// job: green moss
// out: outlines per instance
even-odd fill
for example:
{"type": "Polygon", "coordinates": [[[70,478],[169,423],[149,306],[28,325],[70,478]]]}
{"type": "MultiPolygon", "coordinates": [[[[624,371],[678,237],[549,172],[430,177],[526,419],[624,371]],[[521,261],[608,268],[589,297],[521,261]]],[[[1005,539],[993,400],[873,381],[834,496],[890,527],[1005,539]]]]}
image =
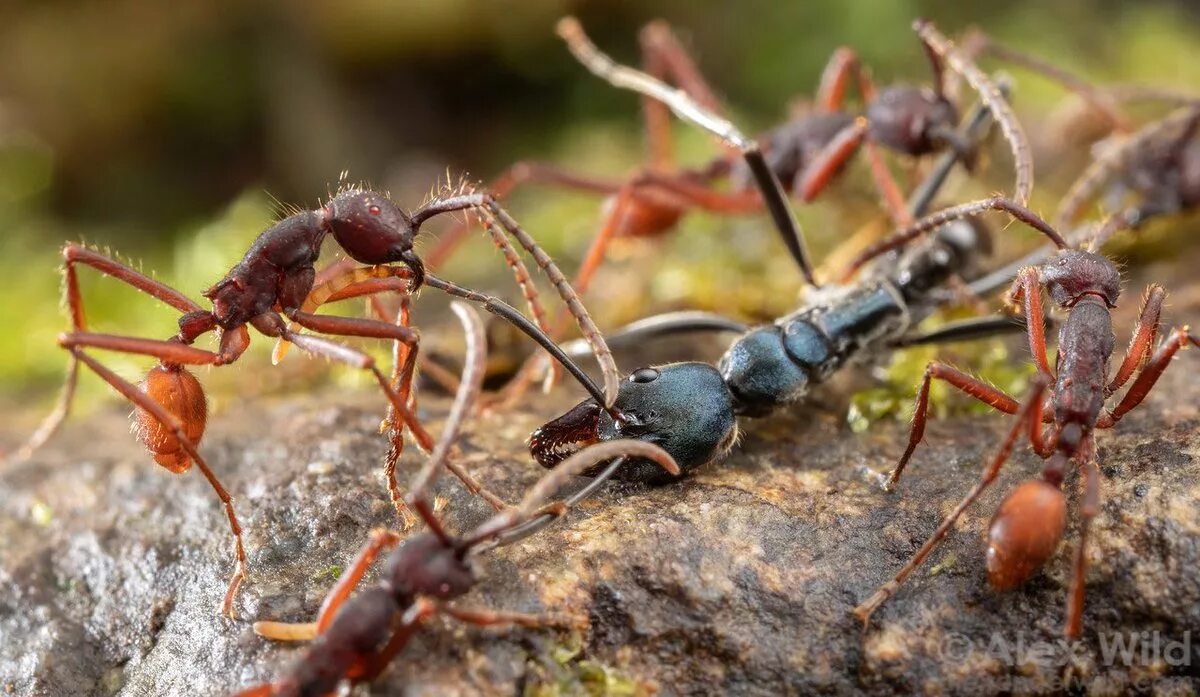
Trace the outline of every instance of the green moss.
{"type": "Polygon", "coordinates": [[[529,661],[529,675],[524,692],[525,697],[564,697],[570,695],[586,695],[590,697],[622,697],[648,695],[654,692],[651,687],[600,662],[583,657],[583,647],[579,637],[574,635],[569,642],[553,647],[548,653],[550,661],[529,661]]]}

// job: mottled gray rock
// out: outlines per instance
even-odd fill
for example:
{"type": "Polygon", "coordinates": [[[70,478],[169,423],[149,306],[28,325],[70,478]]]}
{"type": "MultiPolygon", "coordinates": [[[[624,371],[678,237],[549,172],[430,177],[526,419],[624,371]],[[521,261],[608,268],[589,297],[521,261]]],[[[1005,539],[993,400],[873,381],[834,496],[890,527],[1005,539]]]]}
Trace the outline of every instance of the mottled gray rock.
{"type": "MultiPolygon", "coordinates": [[[[614,485],[544,534],[479,560],[487,581],[468,601],[522,612],[549,610],[585,615],[590,628],[576,636],[550,631],[484,631],[435,620],[370,692],[380,694],[552,694],[600,688],[606,672],[613,685],[671,694],[936,693],[1044,692],[1065,675],[1089,683],[1094,692],[1117,694],[1134,679],[1162,694],[1200,690],[1200,409],[1200,355],[1185,353],[1146,405],[1099,439],[1104,503],[1093,527],[1084,641],[1068,655],[1056,651],[1076,526],[1044,572],[1015,592],[995,595],[985,583],[982,532],[1005,491],[1038,471],[1040,461],[1023,447],[995,485],[865,632],[848,611],[900,567],[968,489],[1008,423],[1001,417],[971,416],[936,421],[898,491],[881,492],[874,473],[887,470],[902,447],[907,425],[885,421],[856,437],[844,425],[844,400],[831,391],[794,413],[745,424],[745,436],[731,458],[673,486],[614,485]],[[1105,645],[1136,632],[1157,632],[1161,642],[1191,638],[1189,666],[1106,659],[1105,645]]],[[[19,694],[220,694],[267,679],[288,662],[295,649],[261,640],[250,631],[249,619],[310,619],[336,574],[375,527],[396,524],[377,469],[384,446],[376,431],[383,400],[366,393],[326,406],[310,396],[254,400],[214,415],[203,449],[236,497],[250,555],[250,578],[239,601],[243,621],[226,621],[216,613],[230,567],[228,533],[217,501],[200,475],[168,475],[135,448],[119,409],[75,422],[33,461],[0,470],[0,688],[19,694]]],[[[522,448],[528,431],[572,402],[564,392],[534,409],[476,419],[462,442],[468,464],[490,486],[511,501],[541,473],[522,448]]],[[[440,485],[450,525],[461,530],[487,516],[487,508],[447,479],[440,485]]],[[[1200,293],[1176,295],[1171,319],[1200,319],[1200,293]]],[[[1131,327],[1137,294],[1130,291],[1119,326],[1131,327]]],[[[427,410],[437,418],[446,404],[426,399],[427,410]]],[[[420,461],[410,452],[404,460],[410,473],[420,461]]]]}

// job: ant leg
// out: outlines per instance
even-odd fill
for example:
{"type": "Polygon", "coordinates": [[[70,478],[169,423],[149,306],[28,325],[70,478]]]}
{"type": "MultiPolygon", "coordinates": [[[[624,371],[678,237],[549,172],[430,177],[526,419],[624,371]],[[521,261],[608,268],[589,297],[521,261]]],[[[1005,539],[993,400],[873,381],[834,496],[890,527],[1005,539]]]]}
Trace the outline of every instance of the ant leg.
{"type": "Polygon", "coordinates": [[[1043,234],[1060,249],[1068,248],[1066,240],[1052,227],[1030,209],[1006,197],[997,196],[946,208],[924,217],[905,229],[901,230],[869,247],[853,259],[842,274],[843,279],[848,279],[869,261],[881,255],[901,247],[949,222],[974,216],[986,211],[993,210],[1003,212],[1043,234]]]}
{"type": "Polygon", "coordinates": [[[892,348],[902,348],[923,345],[962,342],[990,338],[1016,332],[1023,333],[1028,332],[1024,316],[995,315],[948,322],[930,331],[907,334],[889,343],[892,348]]]}
{"type": "Polygon", "coordinates": [[[848,47],[838,47],[831,56],[822,73],[815,100],[818,110],[829,113],[841,110],[850,77],[854,75],[858,79],[862,99],[867,102],[874,97],[874,88],[870,86],[863,67],[855,51],[848,47]]]}
{"type": "Polygon", "coordinates": [[[586,627],[587,622],[586,618],[557,614],[540,615],[475,608],[466,608],[443,604],[438,607],[439,612],[463,622],[482,627],[517,626],[536,629],[549,627],[566,629],[586,627]]]}
{"type": "MultiPolygon", "coordinates": [[[[629,219],[629,212],[634,191],[634,184],[626,184],[611,202],[611,206],[604,216],[599,230],[593,239],[571,284],[578,294],[585,294],[595,273],[604,261],[609,244],[619,230],[624,230],[629,219]]],[[[536,353],[528,358],[509,382],[501,389],[494,402],[506,407],[513,404],[524,396],[532,383],[542,371],[546,363],[546,354],[536,353]]],[[[560,314],[552,331],[546,331],[550,337],[561,336],[565,330],[566,316],[560,314]]],[[[548,374],[544,386],[548,388],[553,386],[553,374],[548,374]]],[[[557,367],[557,363],[550,362],[551,368],[557,367]]]]}
{"type": "MultiPolygon", "coordinates": [[[[98,252],[79,244],[69,243],[62,248],[65,278],[64,289],[64,301],[68,308],[72,323],[72,331],[79,332],[86,330],[86,315],[78,281],[76,265],[83,264],[124,283],[159,300],[183,313],[196,312],[202,309],[199,305],[176,290],[98,252]]],[[[55,407],[42,421],[34,432],[18,449],[15,456],[20,460],[27,459],[54,435],[69,415],[78,381],[78,363],[73,354],[68,360],[66,377],[55,407]]]]}
{"type": "Polygon", "coordinates": [[[397,533],[384,529],[377,529],[371,532],[370,538],[324,599],[320,608],[316,622],[304,623],[289,623],[270,621],[254,622],[253,629],[255,633],[265,638],[280,641],[310,641],[326,630],[343,603],[360,583],[366,571],[376,560],[380,554],[395,547],[402,540],[397,533]]]}
{"type": "MultiPolygon", "coordinates": [[[[451,450],[467,415],[482,390],[487,355],[486,334],[481,317],[474,308],[460,301],[452,301],[451,307],[463,325],[466,338],[466,356],[462,374],[453,404],[443,426],[438,442],[424,465],[412,481],[405,502],[414,509],[446,546],[453,546],[453,541],[435,515],[428,498],[428,490],[440,473],[443,466],[449,462],[451,450]]],[[[492,498],[500,503],[496,510],[502,510],[505,506],[497,497],[492,498]]]]}
{"type": "Polygon", "coordinates": [[[1024,315],[1026,319],[1030,352],[1039,372],[1048,379],[1053,379],[1054,374],[1049,365],[1045,336],[1045,327],[1047,319],[1042,302],[1042,287],[1038,267],[1024,267],[1017,275],[1008,294],[1008,302],[1014,303],[1023,301],[1024,315]]]}
{"type": "Polygon", "coordinates": [[[242,536],[242,530],[234,510],[231,497],[187,435],[183,426],[177,418],[139,389],[75,346],[69,346],[71,353],[134,405],[148,412],[170,431],[207,480],[222,503],[235,541],[235,572],[229,583],[222,605],[222,614],[235,619],[233,604],[238,589],[246,576],[246,557],[242,536]]]}
{"type": "MultiPolygon", "coordinates": [[[[282,319],[275,315],[265,315],[255,319],[255,327],[269,336],[282,336],[302,349],[372,373],[398,416],[409,429],[421,450],[429,454],[434,448],[434,439],[411,410],[404,399],[392,386],[375,364],[375,360],[367,354],[342,344],[306,334],[293,333],[284,326],[282,319]]],[[[405,330],[416,339],[415,330],[373,320],[315,315],[297,311],[293,317],[301,325],[314,331],[342,336],[362,336],[401,340],[405,330]]],[[[459,466],[447,464],[449,468],[472,493],[478,493],[494,507],[499,499],[459,466]]]]}
{"type": "Polygon", "coordinates": [[[859,117],[838,133],[818,152],[797,177],[796,192],[804,203],[810,202],[818,196],[854,153],[867,137],[868,123],[864,117],[859,117]]]}
{"type": "Polygon", "coordinates": [[[586,35],[578,21],[571,16],[559,20],[556,30],[574,56],[591,72],[616,87],[633,91],[664,103],[680,118],[707,131],[738,151],[750,169],[774,224],[805,279],[810,285],[817,287],[812,265],[808,258],[800,228],[792,212],[782,185],[766,163],[758,143],[742,134],[733,123],[706,109],[682,92],[645,73],[616,63],[596,47],[586,35]]]}
{"type": "Polygon", "coordinates": [[[1099,487],[1099,476],[1094,443],[1089,443],[1087,460],[1083,468],[1084,474],[1084,492],[1079,510],[1080,526],[1078,545],[1075,552],[1072,577],[1069,588],[1064,635],[1071,640],[1077,640],[1081,634],[1083,609],[1085,596],[1085,579],[1087,563],[1086,550],[1089,529],[1091,521],[1098,512],[1100,494],[1099,487]]]}
{"type": "Polygon", "coordinates": [[[1040,403],[1047,384],[1039,375],[1033,388],[1018,412],[1011,429],[984,471],[981,479],[940,525],[934,533],[892,580],[885,583],[869,598],[854,609],[854,613],[865,625],[874,611],[896,593],[900,586],[914,570],[918,568],[949,531],[959,517],[982,493],[993,482],[1012,451],[1036,406],[1040,403]]]}
{"type": "Polygon", "coordinates": [[[1150,357],[1151,350],[1156,342],[1162,308],[1166,293],[1162,287],[1152,283],[1147,289],[1136,329],[1126,353],[1125,357],[1111,381],[1105,389],[1105,395],[1110,396],[1123,386],[1137,369],[1144,368],[1150,357]]]}
{"type": "Polygon", "coordinates": [[[914,414],[907,447],[885,484],[884,489],[889,490],[898,482],[901,475],[923,437],[927,420],[930,387],[933,379],[940,379],[962,392],[999,411],[1009,414],[1016,414],[1020,406],[1017,400],[999,389],[946,364],[935,361],[927,365],[922,382],[916,397],[914,414]]]}
{"type": "Polygon", "coordinates": [[[1127,413],[1138,406],[1152,389],[1177,352],[1189,342],[1200,347],[1200,340],[1191,334],[1187,326],[1174,331],[1158,349],[1150,360],[1141,371],[1117,406],[1102,413],[1097,423],[1097,428],[1110,428],[1127,413]]]}
{"type": "Polygon", "coordinates": [[[899,228],[907,227],[914,222],[913,216],[909,211],[906,200],[890,170],[878,146],[868,138],[863,141],[873,181],[881,195],[881,200],[893,224],[899,228]]]}
{"type": "Polygon", "coordinates": [[[424,622],[437,613],[438,605],[428,598],[420,597],[403,613],[397,626],[387,644],[372,656],[363,664],[361,673],[353,679],[355,684],[373,682],[388,666],[397,653],[405,647],[407,643],[424,622]]]}

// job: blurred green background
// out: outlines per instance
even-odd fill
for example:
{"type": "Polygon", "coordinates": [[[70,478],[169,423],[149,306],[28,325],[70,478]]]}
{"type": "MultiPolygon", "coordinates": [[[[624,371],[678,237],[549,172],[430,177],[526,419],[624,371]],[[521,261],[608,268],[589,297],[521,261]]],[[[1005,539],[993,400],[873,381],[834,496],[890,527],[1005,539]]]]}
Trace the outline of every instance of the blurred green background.
{"type": "MultiPolygon", "coordinates": [[[[77,2],[6,3],[0,38],[0,378],[5,401],[38,406],[28,411],[31,422],[53,395],[65,362],[54,338],[67,324],[59,306],[58,247],[70,239],[110,248],[194,297],[223,274],[280,209],[277,201],[313,207],[336,186],[341,172],[389,191],[401,205],[414,208],[447,172],[485,181],[519,158],[545,159],[586,172],[617,175],[636,167],[643,149],[637,101],[596,81],[571,59],[551,30],[562,14],[577,13],[599,45],[623,61],[637,62],[637,29],[651,18],[664,17],[677,28],[740,123],[753,133],[779,121],[794,98],[812,93],[825,60],[839,44],[857,48],[879,83],[927,80],[929,70],[909,25],[915,16],[929,16],[952,36],[971,24],[1095,80],[1200,87],[1200,13],[1195,2],[1124,2],[1092,0],[980,2],[922,1],[569,2],[562,0],[370,0],[255,2],[236,0],[120,0],[77,2]]],[[[630,262],[665,305],[721,306],[728,286],[712,282],[753,270],[757,283],[740,284],[738,309],[787,307],[797,280],[763,225],[697,218],[653,257],[630,262]]],[[[573,271],[598,220],[598,201],[590,197],[532,186],[513,198],[510,210],[573,271]]],[[[120,285],[82,272],[91,326],[103,331],[164,338],[175,331],[173,313],[120,285]]],[[[479,235],[446,272],[453,279],[514,291],[497,281],[505,269],[490,245],[479,235]]],[[[1064,96],[1057,87],[1016,70],[1018,112],[1038,125],[1064,96]]],[[[679,127],[680,157],[694,164],[717,152],[706,137],[679,127]]],[[[847,215],[822,203],[800,214],[820,244],[821,232],[847,215]]],[[[272,377],[258,338],[259,351],[231,372],[284,384],[294,372],[272,377]]],[[[111,364],[133,379],[145,368],[145,362],[114,356],[111,364]]],[[[1007,157],[994,158],[996,187],[1010,182],[1007,157]]],[[[1052,207],[1052,192],[1041,191],[1043,207],[1052,207]]],[[[88,377],[85,393],[102,389],[88,377]]],[[[872,205],[869,190],[856,200],[872,205]]]]}

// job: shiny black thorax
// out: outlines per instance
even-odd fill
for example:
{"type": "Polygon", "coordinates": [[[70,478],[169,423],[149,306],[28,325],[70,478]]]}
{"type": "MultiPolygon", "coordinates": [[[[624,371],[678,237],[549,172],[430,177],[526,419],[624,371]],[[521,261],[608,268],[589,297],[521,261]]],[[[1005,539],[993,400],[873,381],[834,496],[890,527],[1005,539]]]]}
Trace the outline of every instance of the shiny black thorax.
{"type": "Polygon", "coordinates": [[[927,294],[944,283],[953,274],[968,270],[978,249],[971,234],[948,225],[947,229],[898,257],[883,258],[865,282],[823,291],[823,297],[770,325],[759,327],[736,339],[717,365],[734,401],[736,413],[748,416],[762,416],[805,396],[812,386],[824,382],[831,374],[851,362],[869,357],[933,311],[927,294]]]}

